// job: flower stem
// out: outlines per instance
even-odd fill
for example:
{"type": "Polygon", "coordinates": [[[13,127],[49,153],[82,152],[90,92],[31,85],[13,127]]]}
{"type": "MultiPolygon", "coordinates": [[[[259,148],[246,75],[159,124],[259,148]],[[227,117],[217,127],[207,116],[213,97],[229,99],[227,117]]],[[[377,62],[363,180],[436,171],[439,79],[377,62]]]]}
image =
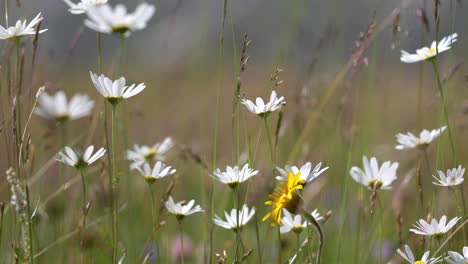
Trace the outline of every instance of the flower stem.
{"type": "Polygon", "coordinates": [[[235,205],[237,213],[236,218],[237,216],[236,222],[237,226],[236,231],[236,245],[235,258],[235,262],[233,263],[239,263],[239,254],[240,234],[240,216],[239,209],[240,205],[239,188],[241,187],[237,186],[233,189],[233,192],[235,204],[235,205]]]}
{"type": "Polygon", "coordinates": [[[184,257],[185,253],[183,237],[183,231],[182,220],[178,220],[179,224],[180,240],[181,249],[180,253],[181,252],[180,256],[181,260],[181,264],[184,264],[184,257]]]}
{"type": "Polygon", "coordinates": [[[263,117],[263,119],[267,136],[269,147],[270,156],[270,160],[272,165],[272,169],[273,169],[275,165],[274,150],[272,143],[272,141],[270,131],[268,124],[268,117],[263,117]]]}
{"type": "MultiPolygon", "coordinates": [[[[155,245],[156,246],[157,242],[156,243],[157,239],[157,218],[155,210],[155,201],[154,192],[149,183],[148,186],[148,187],[150,191],[152,204],[151,213],[152,211],[152,228],[153,238],[155,245]]],[[[155,253],[157,258],[158,254],[156,253],[155,253]]],[[[156,251],[158,248],[156,247],[156,251]]]]}
{"type": "Polygon", "coordinates": [[[98,74],[102,74],[102,37],[100,32],[98,32],[97,35],[97,43],[98,55],[97,59],[98,67],[98,74]]]}
{"type": "Polygon", "coordinates": [[[280,227],[278,224],[277,229],[278,246],[278,264],[281,264],[282,262],[282,251],[281,238],[280,227]]]}
{"type": "MultiPolygon", "coordinates": [[[[21,78],[20,74],[21,68],[21,42],[20,37],[16,37],[15,39],[16,57],[16,68],[15,72],[16,84],[16,109],[17,127],[16,129],[17,133],[16,138],[17,136],[17,153],[21,153],[19,149],[21,145],[21,129],[22,131],[21,124],[21,78]]],[[[23,160],[22,157],[18,157],[19,160],[23,160]]]]}
{"type": "Polygon", "coordinates": [[[86,224],[87,206],[87,202],[86,185],[86,181],[84,169],[80,169],[80,174],[82,182],[82,197],[83,201],[82,210],[83,216],[82,223],[82,227],[85,228],[86,224]]]}
{"type": "Polygon", "coordinates": [[[116,170],[115,142],[115,130],[116,116],[115,118],[116,110],[116,104],[112,104],[111,119],[111,140],[112,162],[113,171],[112,186],[112,220],[112,224],[113,244],[112,242],[113,248],[113,263],[115,264],[117,260],[117,203],[117,196],[118,196],[117,192],[118,180],[116,170]]]}
{"type": "Polygon", "coordinates": [[[296,234],[296,238],[297,254],[297,259],[300,260],[301,250],[300,235],[301,234],[297,232],[296,234]]]}

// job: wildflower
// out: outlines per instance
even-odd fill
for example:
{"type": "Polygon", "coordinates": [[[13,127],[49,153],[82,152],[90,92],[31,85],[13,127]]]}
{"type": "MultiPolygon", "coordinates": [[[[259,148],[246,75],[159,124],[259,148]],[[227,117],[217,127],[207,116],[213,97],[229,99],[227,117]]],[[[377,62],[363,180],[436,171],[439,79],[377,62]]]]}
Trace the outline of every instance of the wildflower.
{"type": "Polygon", "coordinates": [[[162,142],[159,142],[151,146],[142,145],[142,146],[135,144],[132,150],[127,150],[127,159],[133,161],[130,167],[133,169],[137,167],[142,165],[144,162],[148,162],[161,161],[165,160],[165,154],[174,146],[174,142],[170,137],[166,137],[162,142]]]}
{"type": "Polygon", "coordinates": [[[219,226],[223,228],[231,230],[236,231],[246,225],[252,218],[255,213],[255,208],[252,208],[249,212],[249,208],[244,203],[241,210],[232,209],[230,213],[225,212],[226,221],[222,220],[219,216],[215,215],[214,223],[219,226]]]}
{"type": "MultiPolygon", "coordinates": [[[[22,20],[18,20],[15,25],[10,27],[6,28],[0,25],[0,39],[18,39],[23,36],[31,35],[35,35],[36,31],[35,27],[43,20],[41,13],[39,13],[28,25],[26,20],[20,21],[22,20]]],[[[47,29],[43,29],[37,32],[39,34],[43,33],[47,31],[47,29]]]]}
{"type": "Polygon", "coordinates": [[[200,212],[204,212],[204,210],[198,205],[197,204],[194,208],[195,202],[196,201],[192,200],[187,203],[185,201],[181,201],[177,203],[175,203],[173,199],[170,195],[168,199],[168,200],[164,202],[164,204],[167,210],[172,214],[176,216],[176,217],[179,221],[183,219],[186,216],[196,213],[200,212]]]}
{"type": "Polygon", "coordinates": [[[69,12],[76,15],[79,14],[83,14],[87,12],[90,8],[98,6],[105,4],[109,0],[81,0],[77,3],[76,4],[69,0],[64,0],[65,2],[69,7],[69,12]]]}
{"type": "Polygon", "coordinates": [[[398,143],[400,144],[395,147],[395,148],[399,150],[416,148],[419,147],[426,147],[434,140],[439,137],[441,133],[445,131],[447,127],[443,125],[443,127],[429,131],[425,129],[420,133],[419,137],[418,137],[413,134],[409,132],[406,134],[402,134],[400,133],[396,135],[398,143]]]}
{"type": "Polygon", "coordinates": [[[370,162],[365,155],[363,161],[364,171],[360,168],[356,167],[352,167],[350,171],[351,177],[357,182],[369,188],[374,190],[383,189],[391,189],[391,183],[397,179],[396,173],[399,164],[396,162],[387,161],[382,164],[380,168],[377,161],[375,157],[371,157],[370,162]]]}
{"type": "Polygon", "coordinates": [[[433,41],[430,47],[425,47],[416,50],[416,54],[411,54],[403,50],[401,52],[401,56],[400,60],[405,63],[413,63],[417,62],[431,59],[438,55],[438,53],[441,53],[450,49],[452,44],[457,41],[458,34],[454,32],[451,36],[445,37],[437,43],[433,41]]]}
{"type": "Polygon", "coordinates": [[[177,171],[170,166],[168,166],[163,163],[159,161],[153,166],[155,167],[151,168],[149,164],[145,161],[143,165],[142,164],[143,168],[139,167],[135,167],[141,175],[145,178],[148,183],[153,183],[162,178],[173,174],[177,171]]]}
{"type": "Polygon", "coordinates": [[[446,187],[452,188],[463,183],[464,180],[463,175],[464,177],[465,168],[462,168],[460,164],[458,168],[453,168],[452,170],[448,169],[446,175],[445,175],[443,171],[438,170],[439,178],[438,178],[433,175],[433,176],[437,181],[438,182],[433,182],[433,184],[446,187]]]}
{"type": "Polygon", "coordinates": [[[423,219],[420,219],[416,225],[413,226],[417,229],[410,229],[410,231],[416,234],[422,235],[425,236],[432,236],[439,240],[440,239],[462,218],[460,217],[456,217],[454,218],[446,224],[447,219],[445,215],[443,215],[440,220],[439,222],[435,219],[433,218],[430,223],[430,224],[423,219]]]}
{"type": "Polygon", "coordinates": [[[286,103],[283,96],[279,97],[278,97],[276,92],[272,91],[270,98],[270,101],[265,104],[265,103],[262,98],[258,97],[256,99],[255,105],[252,101],[244,99],[243,99],[241,103],[245,105],[249,111],[263,118],[267,117],[269,114],[277,110],[283,105],[286,103]]]}
{"type": "Polygon", "coordinates": [[[60,123],[69,120],[74,120],[89,116],[94,106],[94,103],[87,95],[77,94],[74,95],[68,103],[65,93],[62,90],[53,95],[50,95],[44,92],[38,97],[38,101],[39,105],[35,108],[34,113],[46,119],[53,120],[60,123]]]}
{"type": "MultiPolygon", "coordinates": [[[[291,231],[295,232],[297,234],[301,233],[304,228],[306,228],[309,223],[306,221],[302,222],[302,217],[300,214],[294,215],[290,213],[287,209],[283,209],[283,215],[281,222],[280,233],[283,233],[281,234],[287,233],[291,231]]],[[[322,221],[324,218],[319,214],[317,209],[315,209],[310,215],[317,221],[322,221]]]]}
{"type": "Polygon", "coordinates": [[[96,161],[104,155],[106,151],[104,148],[101,148],[93,154],[94,148],[93,144],[87,148],[82,156],[77,154],[69,147],[65,145],[64,152],[59,152],[59,158],[56,160],[62,162],[78,169],[83,169],[87,167],[96,161]]]}
{"type": "Polygon", "coordinates": [[[258,170],[250,169],[248,163],[247,165],[246,163],[240,171],[238,166],[230,167],[231,166],[226,166],[226,171],[222,172],[220,169],[216,169],[216,170],[213,174],[216,180],[217,180],[224,184],[228,185],[229,187],[234,188],[243,182],[258,174],[258,170]]]}
{"type": "Polygon", "coordinates": [[[91,79],[95,87],[98,91],[103,96],[113,105],[118,104],[121,100],[129,98],[134,96],[141,92],[146,87],[144,83],[141,83],[137,85],[133,84],[130,86],[125,86],[126,81],[124,77],[122,77],[117,80],[113,81],[108,78],[102,74],[99,76],[91,72],[90,73],[91,79]]]}
{"type": "Polygon", "coordinates": [[[277,176],[276,179],[280,181],[285,181],[287,178],[288,173],[291,172],[295,175],[299,172],[301,173],[301,179],[300,177],[301,184],[305,185],[306,184],[313,181],[325,171],[329,168],[330,167],[328,167],[321,169],[322,164],[321,162],[316,165],[312,171],[311,172],[312,166],[312,162],[308,162],[304,165],[299,169],[299,168],[295,166],[289,167],[291,166],[285,166],[285,168],[283,169],[279,167],[276,167],[279,172],[280,172],[281,176],[277,176]]]}
{"type": "Polygon", "coordinates": [[[468,263],[468,246],[465,246],[463,249],[463,255],[460,254],[460,253],[452,251],[449,251],[448,254],[450,256],[445,257],[445,261],[449,264],[464,264],[468,263]]]}
{"type": "Polygon", "coordinates": [[[125,6],[121,4],[116,5],[113,9],[109,4],[89,8],[87,13],[88,19],[85,20],[85,25],[95,31],[108,34],[114,33],[123,34],[123,36],[127,37],[134,31],[145,29],[149,20],[153,15],[155,11],[155,6],[147,3],[142,3],[138,5],[133,13],[127,13],[127,10],[125,6]]]}
{"type": "Polygon", "coordinates": [[[442,261],[441,257],[434,258],[430,258],[430,251],[425,252],[420,260],[416,260],[412,251],[408,245],[405,245],[405,252],[399,249],[397,249],[397,253],[403,258],[407,261],[412,264],[431,264],[438,263],[442,261]]]}

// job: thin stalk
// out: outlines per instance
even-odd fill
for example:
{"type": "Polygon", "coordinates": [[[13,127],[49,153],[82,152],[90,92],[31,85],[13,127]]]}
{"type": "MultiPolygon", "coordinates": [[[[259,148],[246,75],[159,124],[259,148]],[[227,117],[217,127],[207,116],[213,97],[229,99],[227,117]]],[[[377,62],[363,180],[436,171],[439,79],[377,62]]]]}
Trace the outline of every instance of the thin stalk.
{"type": "Polygon", "coordinates": [[[100,32],[98,32],[97,35],[97,43],[98,55],[97,59],[98,67],[98,74],[102,74],[102,36],[100,32]]]}
{"type": "Polygon", "coordinates": [[[296,232],[296,238],[297,254],[297,259],[301,260],[300,259],[301,251],[300,234],[299,232],[296,232]]]}
{"type": "Polygon", "coordinates": [[[278,224],[277,229],[278,246],[278,259],[277,257],[278,264],[281,264],[282,262],[282,256],[281,239],[280,227],[278,224]]]}
{"type": "MultiPolygon", "coordinates": [[[[153,240],[156,246],[157,236],[157,218],[155,208],[155,201],[154,192],[149,183],[148,186],[148,187],[150,191],[152,204],[151,210],[152,214],[152,226],[153,240]]],[[[158,255],[159,254],[156,254],[156,258],[158,255]]],[[[157,246],[156,249],[158,249],[157,246]]]]}
{"type": "Polygon", "coordinates": [[[119,64],[119,75],[122,75],[123,71],[124,60],[125,46],[125,38],[124,34],[120,34],[120,47],[119,64]]]}
{"type": "Polygon", "coordinates": [[[271,136],[270,131],[268,124],[268,117],[263,117],[263,118],[265,129],[267,136],[269,146],[270,158],[272,169],[274,169],[275,163],[274,152],[274,148],[273,148],[271,136]]]}
{"type": "Polygon", "coordinates": [[[320,225],[314,217],[309,217],[307,220],[312,223],[317,230],[319,235],[319,247],[317,253],[316,260],[316,264],[320,264],[324,241],[324,234],[322,229],[320,225]]]}
{"type": "Polygon", "coordinates": [[[27,206],[27,216],[29,239],[29,260],[30,264],[34,264],[33,241],[32,233],[33,235],[32,224],[31,210],[30,201],[30,197],[28,184],[26,181],[25,187],[27,206]]]}
{"type": "Polygon", "coordinates": [[[240,216],[239,211],[240,203],[239,190],[240,186],[238,184],[233,190],[234,199],[237,213],[237,217],[236,221],[238,229],[237,227],[236,232],[236,244],[235,259],[235,263],[239,263],[239,254],[240,234],[240,216]]]}
{"type": "Polygon", "coordinates": [[[115,115],[116,111],[116,104],[112,104],[111,119],[111,141],[112,163],[113,170],[112,187],[112,216],[113,214],[112,220],[112,224],[113,244],[113,263],[115,264],[117,261],[117,188],[118,182],[116,170],[115,142],[115,127],[116,119],[115,115]]]}
{"type": "Polygon", "coordinates": [[[87,199],[86,186],[86,182],[85,173],[84,169],[79,169],[82,183],[82,203],[83,201],[82,208],[83,217],[82,222],[82,227],[84,228],[86,225],[87,205],[87,199]]]}
{"type": "Polygon", "coordinates": [[[256,239],[259,262],[257,263],[263,263],[262,258],[262,249],[260,241],[260,236],[259,232],[258,221],[257,214],[255,214],[255,227],[256,239]]]}
{"type": "Polygon", "coordinates": [[[183,231],[182,220],[178,220],[179,224],[180,239],[181,251],[180,258],[181,256],[181,264],[184,264],[184,257],[185,253],[184,246],[183,235],[183,231]]]}
{"type": "MultiPolygon", "coordinates": [[[[21,68],[21,41],[20,37],[16,37],[15,39],[16,59],[16,71],[15,69],[16,87],[17,91],[16,92],[16,103],[17,125],[17,137],[18,143],[17,141],[18,152],[16,153],[20,153],[19,148],[21,144],[21,132],[22,128],[21,123],[21,86],[20,88],[21,80],[20,82],[21,76],[20,77],[21,73],[20,74],[21,68]]],[[[22,156],[17,158],[22,159],[22,156]]]]}

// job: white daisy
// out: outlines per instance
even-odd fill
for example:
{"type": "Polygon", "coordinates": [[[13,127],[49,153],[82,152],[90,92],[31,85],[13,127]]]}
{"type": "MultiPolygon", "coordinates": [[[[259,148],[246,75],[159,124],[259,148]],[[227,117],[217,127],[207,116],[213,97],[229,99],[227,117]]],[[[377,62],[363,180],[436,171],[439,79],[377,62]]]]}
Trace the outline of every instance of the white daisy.
{"type": "Polygon", "coordinates": [[[251,220],[255,213],[255,207],[250,210],[245,203],[240,211],[239,211],[235,209],[232,209],[230,214],[229,215],[226,211],[225,213],[226,221],[222,220],[219,216],[215,215],[214,222],[217,225],[223,228],[231,230],[236,231],[244,226],[251,220]],[[240,224],[237,223],[239,222],[240,224]]]}
{"type": "Polygon", "coordinates": [[[59,156],[57,160],[64,163],[74,167],[78,169],[83,169],[87,167],[93,163],[104,155],[106,151],[104,148],[101,148],[93,154],[94,149],[94,145],[90,145],[85,151],[83,155],[78,154],[69,147],[65,145],[64,152],[59,152],[59,156]]]}
{"type": "Polygon", "coordinates": [[[397,253],[403,258],[407,261],[412,264],[431,264],[438,263],[442,261],[441,257],[434,258],[430,258],[430,251],[425,252],[420,260],[415,259],[414,255],[412,251],[408,245],[405,245],[405,252],[399,249],[397,249],[397,253]]]}
{"type": "Polygon", "coordinates": [[[463,175],[464,177],[465,168],[462,168],[460,164],[458,168],[454,168],[451,170],[447,170],[447,174],[445,175],[443,171],[438,170],[439,178],[438,178],[433,175],[433,176],[437,181],[438,182],[433,182],[433,184],[445,187],[453,187],[462,184],[464,180],[463,175]]]}
{"type": "Polygon", "coordinates": [[[138,5],[133,13],[127,13],[127,10],[125,6],[121,4],[116,5],[114,9],[108,4],[89,8],[87,13],[88,19],[85,20],[85,25],[90,28],[98,32],[110,34],[111,33],[117,33],[124,34],[124,36],[129,36],[131,32],[144,29],[146,26],[148,21],[153,15],[155,11],[155,6],[147,3],[142,3],[138,5]]]}
{"type": "Polygon", "coordinates": [[[256,98],[256,102],[254,103],[250,100],[243,99],[241,103],[245,105],[249,111],[261,117],[267,117],[270,113],[275,111],[279,109],[282,105],[286,104],[285,100],[283,96],[279,97],[278,97],[276,92],[272,91],[269,102],[265,103],[262,98],[258,97],[256,98]]]}
{"type": "MultiPolygon", "coordinates": [[[[43,19],[43,18],[40,12],[28,25],[26,20],[20,21],[22,20],[18,20],[15,25],[10,27],[6,28],[0,25],[0,39],[14,39],[22,36],[31,35],[35,35],[36,33],[36,25],[38,25],[43,19]]],[[[38,32],[39,34],[43,33],[47,31],[47,29],[43,29],[38,32]]]]}
{"type": "Polygon", "coordinates": [[[230,167],[231,166],[226,166],[226,171],[221,171],[220,169],[216,169],[216,170],[213,174],[216,180],[220,181],[222,183],[227,185],[232,188],[236,187],[236,186],[245,181],[258,174],[258,170],[255,170],[251,168],[250,169],[248,164],[245,164],[241,170],[239,172],[239,168],[238,166],[230,167]]]}
{"type": "Polygon", "coordinates": [[[452,251],[448,251],[448,255],[450,256],[445,257],[445,261],[449,264],[464,264],[468,263],[468,246],[465,246],[463,249],[463,255],[457,252],[452,251]]]}
{"type": "Polygon", "coordinates": [[[170,166],[169,166],[159,161],[153,166],[155,167],[151,168],[149,164],[145,161],[142,167],[136,167],[136,168],[141,175],[145,178],[148,183],[153,183],[157,180],[170,175],[174,174],[176,171],[176,169],[174,169],[170,166]]]}
{"type": "Polygon", "coordinates": [[[73,96],[69,102],[68,102],[65,94],[62,90],[53,95],[50,95],[44,92],[38,98],[38,106],[35,108],[34,113],[46,119],[53,120],[60,122],[71,120],[75,120],[90,115],[91,111],[94,107],[94,103],[87,95],[77,94],[73,96]]]}
{"type": "Polygon", "coordinates": [[[301,181],[305,184],[306,184],[314,180],[329,168],[330,167],[328,167],[321,169],[322,164],[321,162],[316,165],[312,171],[312,162],[308,162],[299,169],[298,167],[294,166],[287,166],[283,169],[279,167],[276,167],[279,172],[280,172],[281,176],[277,176],[276,179],[280,181],[286,181],[288,173],[291,172],[295,175],[300,172],[301,173],[300,178],[301,181]]]}
{"type": "Polygon", "coordinates": [[[447,219],[445,215],[443,215],[440,220],[439,223],[436,219],[432,219],[430,224],[423,219],[420,219],[414,227],[417,229],[410,229],[410,231],[416,234],[422,235],[425,236],[433,236],[437,239],[441,239],[445,233],[446,233],[462,218],[460,217],[456,217],[454,218],[446,224],[447,219]]]}
{"type": "Polygon", "coordinates": [[[141,146],[136,144],[134,145],[133,150],[127,150],[127,159],[134,162],[130,165],[131,169],[141,166],[144,162],[158,161],[162,161],[166,159],[165,155],[174,145],[172,138],[167,137],[161,142],[156,143],[152,146],[142,145],[141,146]]]}
{"type": "Polygon", "coordinates": [[[443,126],[443,127],[429,131],[425,129],[420,133],[419,137],[418,137],[413,134],[409,132],[405,134],[400,133],[396,135],[397,139],[398,144],[395,148],[399,150],[416,148],[419,147],[425,147],[429,145],[435,139],[440,136],[440,134],[446,130],[446,126],[443,126]]]}
{"type": "Polygon", "coordinates": [[[415,54],[411,54],[403,50],[401,52],[401,56],[400,60],[405,63],[413,63],[430,59],[434,57],[439,53],[441,53],[450,49],[452,44],[457,41],[458,34],[454,32],[451,36],[445,37],[437,43],[433,41],[430,47],[424,47],[420,49],[417,49],[415,54]]]}
{"type": "Polygon", "coordinates": [[[350,173],[353,179],[357,182],[371,189],[377,190],[380,189],[391,189],[391,183],[397,179],[396,173],[399,164],[396,162],[387,161],[382,164],[380,169],[377,160],[374,156],[369,161],[365,155],[363,161],[364,171],[360,168],[356,167],[351,167],[350,173]]]}
{"type": "Polygon", "coordinates": [[[167,210],[172,214],[176,216],[176,217],[179,221],[183,219],[186,216],[196,213],[200,212],[204,212],[204,210],[198,205],[197,204],[194,208],[195,202],[196,201],[192,200],[187,203],[185,201],[181,201],[177,203],[175,203],[173,199],[170,195],[168,199],[168,200],[164,202],[164,204],[167,210]]]}
{"type": "Polygon", "coordinates": [[[64,0],[64,1],[69,7],[69,12],[73,14],[83,14],[87,12],[90,8],[98,6],[105,4],[109,0],[81,0],[78,2],[76,4],[69,0],[64,0]]]}
{"type": "Polygon", "coordinates": [[[101,95],[105,97],[110,103],[114,105],[120,102],[121,100],[129,98],[136,95],[145,89],[145,84],[141,83],[137,85],[133,84],[130,86],[126,86],[126,81],[124,77],[122,77],[114,81],[111,80],[102,74],[99,76],[91,72],[90,73],[91,79],[96,88],[101,95]]]}
{"type": "MultiPolygon", "coordinates": [[[[291,214],[288,210],[283,208],[283,217],[281,221],[280,233],[284,234],[285,233],[292,231],[298,234],[301,233],[304,228],[306,228],[309,223],[308,223],[306,219],[303,223],[302,220],[302,216],[299,214],[295,215],[291,214]]],[[[324,218],[319,214],[317,209],[315,209],[310,215],[317,221],[322,221],[324,218]]]]}

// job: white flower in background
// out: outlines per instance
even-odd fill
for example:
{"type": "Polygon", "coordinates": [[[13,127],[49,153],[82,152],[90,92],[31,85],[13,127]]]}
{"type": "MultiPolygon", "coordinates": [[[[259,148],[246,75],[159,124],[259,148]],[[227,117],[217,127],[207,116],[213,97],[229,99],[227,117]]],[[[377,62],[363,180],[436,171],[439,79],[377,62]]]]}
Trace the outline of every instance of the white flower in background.
{"type": "Polygon", "coordinates": [[[139,145],[135,144],[132,150],[127,150],[127,159],[133,162],[130,166],[132,170],[140,165],[141,166],[144,162],[161,161],[165,160],[165,155],[174,145],[172,138],[167,137],[161,142],[156,143],[152,146],[143,145],[139,145]]]}
{"type": "Polygon", "coordinates": [[[425,252],[420,260],[415,259],[414,255],[412,251],[408,245],[405,245],[405,252],[399,249],[397,249],[397,253],[403,258],[407,261],[412,264],[431,264],[438,263],[442,261],[441,257],[434,258],[430,258],[430,251],[425,252]]]}
{"type": "Polygon", "coordinates": [[[151,168],[149,164],[145,161],[142,167],[143,168],[137,167],[136,168],[141,175],[145,178],[148,183],[153,183],[157,180],[170,175],[174,174],[176,171],[176,169],[174,169],[170,166],[169,166],[159,161],[153,166],[155,167],[151,168]]]}
{"type": "Polygon", "coordinates": [[[50,95],[44,92],[38,98],[38,106],[35,108],[34,113],[46,119],[53,120],[60,122],[70,120],[74,120],[88,116],[91,112],[94,106],[94,102],[86,95],[78,94],[74,95],[68,103],[65,93],[62,90],[53,95],[50,95]]]}
{"type": "Polygon", "coordinates": [[[245,181],[258,174],[258,170],[255,170],[251,168],[250,169],[248,164],[245,164],[241,170],[239,172],[239,167],[237,166],[232,167],[228,166],[226,166],[226,171],[221,171],[220,169],[216,169],[216,170],[213,174],[216,180],[217,180],[222,183],[227,185],[232,188],[236,187],[236,186],[245,181]]]}
{"type": "Polygon", "coordinates": [[[428,146],[431,142],[440,136],[440,134],[446,130],[446,126],[443,126],[443,127],[429,131],[425,129],[420,133],[419,137],[418,137],[413,134],[409,132],[406,134],[402,134],[400,133],[396,135],[398,144],[395,148],[399,150],[416,148],[419,147],[424,147],[428,146]]]}
{"type": "Polygon", "coordinates": [[[463,247],[463,255],[460,254],[460,253],[452,251],[448,251],[448,255],[450,256],[445,257],[445,261],[449,264],[464,264],[468,263],[468,246],[464,246],[466,247],[463,247]]]}
{"type": "Polygon", "coordinates": [[[226,221],[222,220],[219,216],[215,215],[214,222],[217,225],[223,228],[231,230],[236,231],[244,226],[251,220],[255,213],[255,207],[250,210],[245,203],[240,211],[239,211],[235,209],[232,209],[230,213],[225,212],[226,221]],[[237,223],[239,222],[240,224],[237,223]]]}
{"type": "Polygon", "coordinates": [[[125,6],[121,4],[116,5],[114,9],[108,4],[89,8],[87,13],[88,19],[85,20],[85,25],[95,31],[108,34],[115,33],[124,34],[124,36],[129,36],[131,32],[144,29],[147,25],[147,23],[153,15],[155,11],[155,6],[147,3],[142,3],[138,5],[133,13],[127,13],[127,10],[125,6]]]}
{"type": "Polygon", "coordinates": [[[93,163],[104,155],[106,151],[104,148],[101,148],[93,154],[94,146],[90,145],[85,151],[83,155],[78,154],[69,147],[65,145],[64,152],[59,152],[59,156],[57,160],[64,163],[74,167],[78,169],[83,169],[87,167],[93,163]]]}
{"type": "Polygon", "coordinates": [[[102,74],[99,76],[91,72],[90,73],[91,79],[96,88],[100,94],[106,98],[110,103],[114,105],[118,103],[122,100],[132,97],[136,95],[145,89],[145,84],[141,83],[137,85],[133,84],[130,86],[126,86],[126,81],[124,77],[122,77],[114,81],[111,80],[102,74]]]}
{"type": "Polygon", "coordinates": [[[451,48],[451,44],[457,41],[458,34],[454,32],[451,36],[445,37],[437,43],[433,41],[430,47],[425,47],[416,50],[416,54],[411,54],[403,50],[401,52],[401,56],[400,60],[405,63],[413,63],[430,59],[434,57],[438,54],[448,50],[451,48]]]}
{"type": "Polygon", "coordinates": [[[185,201],[181,201],[177,203],[174,202],[173,197],[169,196],[167,201],[163,202],[167,210],[172,214],[176,216],[176,217],[179,221],[183,219],[186,216],[196,213],[200,212],[204,212],[204,210],[198,205],[194,206],[196,201],[192,200],[187,203],[185,201]]]}
{"type": "Polygon", "coordinates": [[[465,168],[462,168],[460,164],[458,168],[449,169],[445,175],[443,171],[438,170],[439,178],[438,178],[433,175],[433,176],[437,181],[438,182],[433,182],[433,184],[445,187],[453,187],[462,184],[464,180],[463,175],[464,177],[465,168]]]}
{"type": "Polygon", "coordinates": [[[423,219],[420,219],[414,227],[417,229],[410,229],[410,231],[416,234],[422,235],[425,236],[433,236],[437,239],[441,239],[445,233],[447,233],[451,228],[455,226],[457,222],[462,218],[460,217],[456,217],[454,218],[446,224],[447,219],[445,215],[443,215],[440,220],[439,222],[435,219],[433,218],[430,223],[430,224],[423,219]]]}
{"type": "Polygon", "coordinates": [[[316,165],[312,171],[312,162],[308,162],[304,165],[299,169],[299,168],[295,166],[289,167],[291,166],[285,166],[285,168],[283,169],[279,167],[276,167],[279,172],[280,172],[281,176],[277,176],[276,179],[280,181],[286,181],[287,179],[288,173],[291,172],[295,175],[300,172],[300,180],[304,184],[306,184],[314,180],[329,168],[330,167],[328,167],[321,169],[322,164],[321,162],[316,165]]]}
{"type": "Polygon", "coordinates": [[[105,4],[109,0],[81,0],[78,2],[76,4],[69,0],[64,0],[64,1],[69,7],[69,12],[73,14],[83,14],[87,12],[90,8],[98,6],[105,4]]]}
{"type": "MultiPolygon", "coordinates": [[[[35,28],[43,19],[43,18],[40,12],[28,25],[26,20],[20,21],[22,20],[18,20],[15,25],[10,27],[6,28],[0,25],[0,39],[12,39],[28,35],[35,35],[36,33],[36,28],[35,28]]],[[[43,33],[47,31],[47,29],[43,29],[38,32],[39,34],[43,33]]]]}
{"type": "MultiPolygon", "coordinates": [[[[302,232],[303,229],[307,227],[308,223],[309,224],[307,220],[306,219],[303,223],[302,220],[302,216],[299,214],[295,215],[291,214],[288,210],[283,208],[283,217],[281,221],[280,233],[284,234],[289,232],[292,231],[298,234],[302,232]]],[[[317,221],[322,221],[324,218],[319,214],[317,209],[315,209],[310,215],[317,221]]]]}
{"type": "Polygon", "coordinates": [[[396,173],[399,164],[396,162],[387,161],[382,164],[380,169],[377,160],[374,156],[369,161],[365,155],[363,158],[363,164],[364,170],[355,166],[351,168],[350,173],[353,179],[357,182],[371,189],[377,190],[380,189],[391,189],[391,183],[397,179],[396,173]]]}
{"type": "Polygon", "coordinates": [[[262,98],[258,97],[256,98],[256,102],[254,103],[250,100],[243,99],[241,103],[245,105],[249,111],[261,117],[267,117],[270,113],[275,111],[279,109],[280,107],[286,103],[284,98],[283,96],[279,97],[278,97],[276,92],[272,91],[269,102],[265,103],[262,98]]]}

